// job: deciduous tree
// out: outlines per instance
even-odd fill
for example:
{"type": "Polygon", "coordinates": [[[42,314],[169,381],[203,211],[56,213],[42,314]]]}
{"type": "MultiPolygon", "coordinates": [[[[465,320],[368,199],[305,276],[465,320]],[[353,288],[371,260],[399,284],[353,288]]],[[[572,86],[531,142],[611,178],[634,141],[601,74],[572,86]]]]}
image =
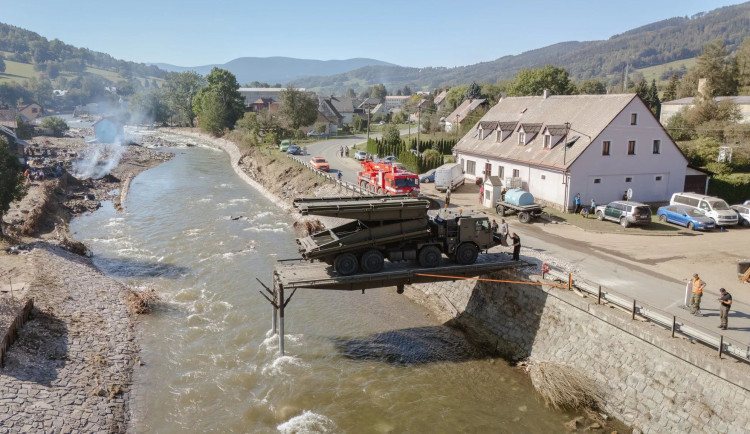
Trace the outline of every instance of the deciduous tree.
{"type": "Polygon", "coordinates": [[[578,89],[580,94],[594,95],[599,94],[606,94],[607,90],[605,84],[599,80],[595,79],[590,79],[583,82],[578,85],[578,89]]]}
{"type": "Polygon", "coordinates": [[[46,117],[42,120],[41,125],[42,128],[50,129],[54,136],[61,137],[63,133],[69,129],[69,127],[66,122],[62,119],[58,117],[46,117]]]}
{"type": "Polygon", "coordinates": [[[244,112],[244,98],[239,92],[239,85],[234,74],[226,70],[214,67],[206,78],[208,85],[199,90],[193,101],[193,109],[199,120],[200,127],[218,136],[224,129],[231,129],[244,112]],[[204,125],[204,118],[207,123],[204,125]]]}
{"type": "Polygon", "coordinates": [[[567,70],[550,65],[546,65],[545,67],[541,68],[519,71],[512,85],[510,86],[509,93],[514,96],[535,95],[541,95],[545,89],[549,89],[554,95],[567,95],[574,94],[578,91],[570,78],[567,70]]]}
{"type": "Polygon", "coordinates": [[[165,88],[165,96],[168,106],[177,116],[179,125],[188,125],[193,127],[195,115],[193,108],[193,101],[199,90],[206,86],[206,81],[201,75],[194,71],[188,71],[181,73],[170,73],[167,77],[165,88]]]}
{"type": "Polygon", "coordinates": [[[307,126],[313,124],[317,118],[318,114],[318,102],[316,97],[311,93],[299,90],[289,85],[285,90],[281,91],[280,96],[279,114],[293,130],[297,130],[302,126],[307,126]]]}

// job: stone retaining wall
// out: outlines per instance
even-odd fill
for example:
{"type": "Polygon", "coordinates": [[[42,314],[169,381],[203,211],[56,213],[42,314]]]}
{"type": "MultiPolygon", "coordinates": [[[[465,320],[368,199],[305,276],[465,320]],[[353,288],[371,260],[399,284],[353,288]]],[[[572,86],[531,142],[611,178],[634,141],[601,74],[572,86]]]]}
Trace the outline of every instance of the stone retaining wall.
{"type": "MultiPolygon", "coordinates": [[[[548,361],[573,366],[592,378],[604,393],[606,404],[603,410],[642,432],[749,432],[750,425],[750,366],[730,358],[719,359],[715,351],[681,338],[672,338],[669,331],[650,323],[631,319],[629,314],[618,309],[596,304],[596,299],[586,298],[566,289],[505,283],[465,281],[412,285],[406,289],[406,295],[436,312],[444,321],[454,317],[453,307],[459,312],[458,317],[450,322],[466,329],[471,337],[496,354],[517,360],[528,357],[532,361],[548,361]]],[[[508,272],[485,277],[503,280],[525,281],[539,278],[508,272]]]]}

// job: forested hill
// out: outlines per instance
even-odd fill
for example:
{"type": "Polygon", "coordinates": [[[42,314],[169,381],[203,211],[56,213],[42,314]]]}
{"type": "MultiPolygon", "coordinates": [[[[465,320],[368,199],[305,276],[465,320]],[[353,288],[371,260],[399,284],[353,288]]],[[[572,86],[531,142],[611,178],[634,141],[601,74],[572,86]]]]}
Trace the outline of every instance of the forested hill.
{"type": "Polygon", "coordinates": [[[223,64],[219,64],[190,67],[184,67],[160,63],[154,64],[160,68],[175,72],[183,72],[189,70],[195,71],[203,75],[207,75],[213,67],[217,67],[228,70],[234,74],[240,84],[246,84],[255,81],[274,83],[284,83],[307,76],[323,76],[343,73],[367,66],[396,66],[390,63],[368,58],[358,58],[339,60],[323,60],[300,59],[285,57],[242,57],[223,64]]]}
{"type": "Polygon", "coordinates": [[[48,74],[51,78],[55,78],[60,72],[81,73],[88,67],[114,72],[119,74],[161,78],[166,77],[166,71],[162,70],[155,66],[115,59],[107,54],[73,46],[56,39],[50,40],[34,32],[16,26],[0,23],[0,55],[5,59],[21,63],[37,65],[37,69],[48,74]]]}
{"type": "MultiPolygon", "coordinates": [[[[582,42],[564,42],[512,56],[505,56],[495,60],[462,67],[448,68],[417,68],[372,66],[333,76],[307,78],[294,81],[294,85],[326,93],[342,93],[348,88],[361,89],[380,83],[385,84],[388,89],[397,89],[407,85],[413,89],[429,90],[441,86],[477,82],[496,82],[500,79],[512,79],[519,70],[538,68],[550,64],[566,68],[573,78],[577,80],[596,78],[612,85],[622,80],[623,71],[628,64],[633,68],[642,68],[694,57],[700,53],[707,42],[717,39],[723,40],[730,51],[735,50],[750,33],[750,2],[726,7],[689,17],[677,17],[649,24],[612,37],[607,40],[582,42]]],[[[476,44],[482,44],[480,31],[476,44]]]]}

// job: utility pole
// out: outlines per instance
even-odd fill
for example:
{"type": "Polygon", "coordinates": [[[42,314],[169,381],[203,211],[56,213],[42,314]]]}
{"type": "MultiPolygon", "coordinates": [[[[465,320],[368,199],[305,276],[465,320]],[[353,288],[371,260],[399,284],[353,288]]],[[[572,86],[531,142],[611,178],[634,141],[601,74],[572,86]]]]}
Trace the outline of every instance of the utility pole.
{"type": "Polygon", "coordinates": [[[416,149],[418,154],[420,150],[420,141],[421,121],[421,106],[419,106],[418,109],[418,117],[417,136],[417,145],[416,149]]]}
{"type": "Polygon", "coordinates": [[[367,109],[367,140],[369,143],[370,129],[370,113],[371,109],[368,104],[366,111],[367,109]]]}

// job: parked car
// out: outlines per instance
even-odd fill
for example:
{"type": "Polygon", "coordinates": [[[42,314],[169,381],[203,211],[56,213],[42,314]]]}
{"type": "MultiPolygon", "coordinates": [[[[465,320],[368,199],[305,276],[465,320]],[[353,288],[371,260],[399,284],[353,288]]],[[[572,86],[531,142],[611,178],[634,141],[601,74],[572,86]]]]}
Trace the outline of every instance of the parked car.
{"type": "Polygon", "coordinates": [[[670,206],[662,206],[657,211],[657,216],[661,222],[667,222],[684,226],[691,230],[710,230],[716,227],[715,222],[711,218],[706,216],[705,213],[691,207],[687,207],[678,205],[672,205],[670,206]]]}
{"type": "Polygon", "coordinates": [[[743,203],[743,205],[750,205],[750,200],[745,200],[743,203]]]}
{"type": "Polygon", "coordinates": [[[391,163],[397,160],[397,157],[392,155],[388,156],[383,158],[378,161],[381,162],[391,163]]]}
{"type": "Polygon", "coordinates": [[[287,154],[297,155],[301,155],[302,153],[302,148],[299,146],[294,144],[289,146],[286,152],[287,152],[287,154]]]}
{"type": "Polygon", "coordinates": [[[735,211],[731,209],[727,203],[723,199],[716,197],[708,196],[692,193],[686,193],[674,193],[670,200],[670,205],[681,205],[695,208],[704,212],[709,217],[713,219],[717,226],[721,227],[735,225],[738,223],[738,217],[735,211]]]}
{"type": "Polygon", "coordinates": [[[367,156],[367,152],[363,150],[359,150],[354,153],[354,158],[358,160],[363,161],[365,160],[367,156]]]}
{"type": "Polygon", "coordinates": [[[420,182],[424,183],[428,183],[436,181],[435,180],[435,175],[436,169],[431,169],[423,174],[419,175],[420,182]]]}
{"type": "Polygon", "coordinates": [[[315,169],[323,171],[329,171],[330,167],[329,168],[329,163],[322,157],[313,157],[310,162],[310,165],[315,169]]]}
{"type": "Polygon", "coordinates": [[[292,144],[290,140],[283,140],[280,145],[279,148],[280,151],[285,152],[288,150],[289,146],[293,145],[292,144]]]}
{"type": "Polygon", "coordinates": [[[321,133],[319,133],[313,130],[312,130],[307,133],[308,138],[309,137],[312,137],[321,135],[321,133]]]}
{"type": "Polygon", "coordinates": [[[620,223],[623,227],[627,228],[631,225],[646,225],[651,222],[651,212],[649,206],[642,203],[627,201],[616,201],[608,204],[606,206],[602,205],[596,207],[596,215],[599,220],[609,220],[620,223]]]}
{"type": "Polygon", "coordinates": [[[739,205],[732,205],[731,208],[737,212],[739,220],[739,224],[743,226],[750,226],[750,205],[750,201],[746,201],[747,204],[739,205]]]}

